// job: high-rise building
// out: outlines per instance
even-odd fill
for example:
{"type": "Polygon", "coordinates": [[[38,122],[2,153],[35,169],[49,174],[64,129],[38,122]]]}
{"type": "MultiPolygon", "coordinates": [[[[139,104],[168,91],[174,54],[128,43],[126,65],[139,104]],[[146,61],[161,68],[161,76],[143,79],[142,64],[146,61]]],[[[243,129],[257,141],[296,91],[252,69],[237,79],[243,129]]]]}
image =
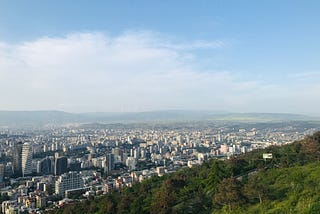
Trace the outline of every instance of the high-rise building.
{"type": "Polygon", "coordinates": [[[53,174],[54,170],[53,169],[54,167],[53,166],[54,160],[53,162],[53,157],[47,157],[43,159],[38,162],[37,167],[37,173],[44,175],[49,174],[53,174]]]}
{"type": "Polygon", "coordinates": [[[69,173],[65,173],[60,176],[59,177],[55,184],[55,192],[57,195],[64,196],[67,189],[68,190],[81,188],[85,185],[84,184],[81,174],[80,174],[77,172],[67,172],[69,173]]]}
{"type": "Polygon", "coordinates": [[[13,174],[15,177],[19,177],[22,176],[22,150],[23,144],[24,143],[20,142],[16,144],[15,143],[13,154],[13,174]]]}
{"type": "Polygon", "coordinates": [[[0,164],[0,183],[3,182],[4,177],[5,173],[5,165],[4,164],[0,164]]]}
{"type": "Polygon", "coordinates": [[[56,175],[60,175],[66,172],[67,172],[67,165],[68,167],[67,157],[59,157],[55,156],[54,174],[56,175]]]}
{"type": "Polygon", "coordinates": [[[22,147],[22,159],[21,157],[22,165],[22,176],[28,175],[32,174],[32,151],[29,143],[24,143],[22,147]]]}
{"type": "Polygon", "coordinates": [[[105,173],[106,172],[111,172],[109,171],[114,170],[115,166],[114,155],[112,154],[107,154],[106,159],[105,173]]]}

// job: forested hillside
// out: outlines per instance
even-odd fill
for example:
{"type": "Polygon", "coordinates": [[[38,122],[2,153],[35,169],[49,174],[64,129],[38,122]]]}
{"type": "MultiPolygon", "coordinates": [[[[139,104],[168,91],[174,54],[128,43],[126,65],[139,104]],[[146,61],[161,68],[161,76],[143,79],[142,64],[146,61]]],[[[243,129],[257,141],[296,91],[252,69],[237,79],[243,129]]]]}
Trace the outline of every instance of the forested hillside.
{"type": "Polygon", "coordinates": [[[76,202],[53,211],[53,213],[150,213],[320,213],[320,131],[301,141],[279,147],[271,147],[267,149],[253,152],[226,161],[216,160],[211,160],[200,166],[190,169],[183,169],[175,173],[161,177],[155,177],[136,184],[131,188],[127,188],[99,198],[93,198],[84,202],[76,202]],[[273,159],[265,161],[261,158],[263,153],[273,153],[273,159]]]}

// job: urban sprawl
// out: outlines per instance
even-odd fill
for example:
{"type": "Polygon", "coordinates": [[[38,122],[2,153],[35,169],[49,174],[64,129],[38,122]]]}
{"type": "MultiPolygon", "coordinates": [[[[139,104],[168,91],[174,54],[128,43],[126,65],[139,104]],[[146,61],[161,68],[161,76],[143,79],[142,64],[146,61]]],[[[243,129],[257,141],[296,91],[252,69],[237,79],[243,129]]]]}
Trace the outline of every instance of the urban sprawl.
{"type": "Polygon", "coordinates": [[[53,209],[76,200],[85,200],[89,197],[99,197],[112,191],[131,186],[153,176],[161,176],[178,170],[184,167],[192,167],[212,158],[219,158],[224,159],[258,149],[290,143],[314,132],[315,128],[299,122],[267,123],[251,123],[245,124],[230,122],[188,122],[190,123],[146,124],[93,124],[19,130],[2,128],[0,133],[0,164],[1,212],[7,214],[27,212],[28,213],[41,213],[47,209],[53,209]]]}

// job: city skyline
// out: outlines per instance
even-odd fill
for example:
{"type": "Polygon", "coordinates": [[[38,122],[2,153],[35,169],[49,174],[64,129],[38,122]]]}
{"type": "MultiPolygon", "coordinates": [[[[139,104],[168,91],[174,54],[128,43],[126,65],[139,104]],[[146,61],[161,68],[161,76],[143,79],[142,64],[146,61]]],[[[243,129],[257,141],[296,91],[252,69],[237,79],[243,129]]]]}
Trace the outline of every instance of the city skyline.
{"type": "Polygon", "coordinates": [[[320,15],[316,12],[320,3],[316,1],[300,2],[295,1],[241,2],[232,1],[224,2],[215,1],[163,2],[152,2],[145,1],[121,3],[114,1],[95,1],[91,3],[79,0],[75,6],[73,2],[55,1],[33,1],[28,2],[4,1],[0,2],[0,89],[3,93],[0,110],[60,110],[70,112],[139,112],[174,109],[189,110],[222,110],[232,112],[243,112],[294,113],[312,115],[319,115],[318,110],[320,90],[318,83],[320,76],[320,66],[318,58],[320,47],[318,40],[320,31],[317,27],[320,21],[320,15]]]}

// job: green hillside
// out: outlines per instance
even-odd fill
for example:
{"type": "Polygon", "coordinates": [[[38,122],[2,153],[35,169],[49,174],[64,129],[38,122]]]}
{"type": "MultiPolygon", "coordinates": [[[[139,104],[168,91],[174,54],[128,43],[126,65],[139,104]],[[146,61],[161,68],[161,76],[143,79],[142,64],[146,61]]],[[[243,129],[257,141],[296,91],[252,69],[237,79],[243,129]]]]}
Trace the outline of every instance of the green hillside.
{"type": "Polygon", "coordinates": [[[136,185],[131,188],[127,188],[102,197],[82,202],[78,202],[53,211],[53,213],[147,213],[300,213],[320,213],[320,131],[300,141],[280,147],[274,147],[249,153],[227,161],[211,160],[200,166],[190,169],[183,169],[175,173],[161,177],[154,177],[136,185]],[[273,153],[273,159],[265,162],[262,158],[262,153],[273,153]]]}

